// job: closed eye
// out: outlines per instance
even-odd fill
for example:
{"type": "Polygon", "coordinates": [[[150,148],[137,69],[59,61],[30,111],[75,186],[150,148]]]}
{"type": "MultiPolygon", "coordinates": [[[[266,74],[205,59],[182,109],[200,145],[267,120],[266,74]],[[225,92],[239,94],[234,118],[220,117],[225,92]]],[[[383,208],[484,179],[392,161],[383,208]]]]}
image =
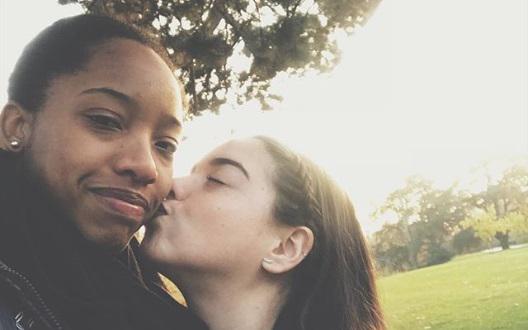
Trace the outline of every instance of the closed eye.
{"type": "Polygon", "coordinates": [[[207,181],[210,182],[211,182],[215,184],[226,185],[226,183],[212,176],[207,176],[207,181]]]}

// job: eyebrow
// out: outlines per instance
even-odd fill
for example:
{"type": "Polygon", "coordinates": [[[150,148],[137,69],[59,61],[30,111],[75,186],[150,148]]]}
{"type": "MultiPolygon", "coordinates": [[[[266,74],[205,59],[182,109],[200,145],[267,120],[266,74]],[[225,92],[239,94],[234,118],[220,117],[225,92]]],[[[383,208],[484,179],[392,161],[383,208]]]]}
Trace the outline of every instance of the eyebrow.
{"type": "Polygon", "coordinates": [[[121,92],[111,88],[105,87],[100,87],[98,88],[92,88],[82,91],[81,94],[95,94],[100,93],[108,95],[114,98],[129,104],[135,104],[136,102],[129,96],[121,92]]]}
{"type": "Polygon", "coordinates": [[[180,130],[183,126],[182,123],[177,117],[170,115],[164,115],[162,121],[163,122],[162,126],[167,127],[178,127],[180,130]]]}
{"type": "MultiPolygon", "coordinates": [[[[222,157],[213,158],[210,162],[211,165],[216,166],[230,165],[240,170],[249,181],[250,177],[248,172],[241,163],[231,159],[222,157]]],[[[194,171],[195,167],[193,167],[194,171]]]]}
{"type": "MultiPolygon", "coordinates": [[[[114,98],[122,102],[133,105],[136,105],[137,103],[133,98],[126,94],[111,88],[105,87],[100,87],[96,88],[91,88],[83,91],[79,94],[95,94],[100,93],[105,94],[114,98]]],[[[182,122],[177,118],[173,116],[168,115],[163,117],[164,126],[172,126],[183,127],[182,122]]]]}

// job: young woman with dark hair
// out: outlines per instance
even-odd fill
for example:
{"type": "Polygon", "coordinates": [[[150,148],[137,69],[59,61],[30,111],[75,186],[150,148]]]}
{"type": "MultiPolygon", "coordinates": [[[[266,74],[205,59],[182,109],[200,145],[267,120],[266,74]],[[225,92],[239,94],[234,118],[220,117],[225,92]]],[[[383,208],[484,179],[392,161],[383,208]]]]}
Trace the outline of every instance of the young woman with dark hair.
{"type": "Polygon", "coordinates": [[[110,18],[90,15],[81,15],[58,21],[41,32],[24,50],[9,80],[8,100],[0,116],[0,329],[128,329],[205,329],[204,324],[175,301],[160,287],[154,272],[144,268],[135,256],[137,244],[133,236],[139,227],[152,217],[171,188],[173,155],[180,139],[185,107],[185,100],[181,87],[160,47],[140,32],[110,18]]]}
{"type": "Polygon", "coordinates": [[[347,194],[323,171],[311,161],[270,138],[259,136],[253,138],[231,141],[218,147],[196,164],[188,176],[174,180],[172,198],[164,203],[167,214],[148,223],[145,237],[141,246],[142,251],[160,270],[180,287],[191,309],[205,321],[211,329],[294,330],[375,330],[386,329],[376,291],[374,270],[362,232],[347,194]]]}

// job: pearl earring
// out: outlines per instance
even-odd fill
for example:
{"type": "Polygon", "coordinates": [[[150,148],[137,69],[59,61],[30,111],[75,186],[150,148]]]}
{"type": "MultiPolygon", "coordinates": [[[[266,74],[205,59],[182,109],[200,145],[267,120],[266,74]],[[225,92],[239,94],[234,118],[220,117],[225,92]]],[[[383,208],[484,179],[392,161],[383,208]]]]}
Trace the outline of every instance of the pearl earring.
{"type": "Polygon", "coordinates": [[[9,146],[10,146],[12,150],[17,151],[21,148],[22,144],[21,143],[18,139],[14,138],[9,142],[9,146]]]}

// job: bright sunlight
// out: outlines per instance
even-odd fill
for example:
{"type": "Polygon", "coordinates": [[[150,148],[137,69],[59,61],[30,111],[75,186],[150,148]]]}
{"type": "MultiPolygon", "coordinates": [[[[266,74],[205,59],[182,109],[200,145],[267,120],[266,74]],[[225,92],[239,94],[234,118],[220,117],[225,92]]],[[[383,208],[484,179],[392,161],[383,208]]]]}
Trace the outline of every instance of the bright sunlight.
{"type": "MultiPolygon", "coordinates": [[[[405,178],[413,174],[419,174],[442,186],[464,178],[473,169],[484,162],[506,162],[528,155],[528,13],[528,2],[521,0],[498,2],[493,0],[439,1],[407,0],[384,0],[366,25],[351,36],[337,35],[343,58],[333,72],[324,75],[308,74],[301,78],[277,77],[272,88],[284,97],[284,101],[268,112],[257,111],[255,104],[224,106],[220,115],[206,114],[188,123],[185,142],[177,156],[176,173],[185,173],[199,156],[222,139],[233,136],[263,133],[275,136],[305,153],[324,167],[350,194],[366,232],[371,233],[383,225],[370,220],[370,215],[391,191],[402,185],[405,178]]],[[[8,76],[22,48],[38,31],[58,18],[81,13],[78,6],[59,6],[55,0],[0,1],[0,102],[5,103],[8,76]]]]}

